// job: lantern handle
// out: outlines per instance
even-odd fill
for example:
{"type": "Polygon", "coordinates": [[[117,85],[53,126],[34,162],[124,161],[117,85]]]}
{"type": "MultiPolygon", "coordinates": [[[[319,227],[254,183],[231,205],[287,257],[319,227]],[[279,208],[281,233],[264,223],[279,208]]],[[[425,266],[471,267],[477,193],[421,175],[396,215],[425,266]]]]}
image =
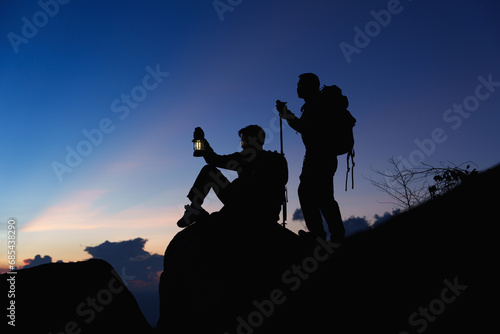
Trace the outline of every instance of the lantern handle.
{"type": "Polygon", "coordinates": [[[193,134],[193,138],[196,139],[201,140],[205,139],[205,135],[204,132],[201,127],[196,127],[193,134]]]}

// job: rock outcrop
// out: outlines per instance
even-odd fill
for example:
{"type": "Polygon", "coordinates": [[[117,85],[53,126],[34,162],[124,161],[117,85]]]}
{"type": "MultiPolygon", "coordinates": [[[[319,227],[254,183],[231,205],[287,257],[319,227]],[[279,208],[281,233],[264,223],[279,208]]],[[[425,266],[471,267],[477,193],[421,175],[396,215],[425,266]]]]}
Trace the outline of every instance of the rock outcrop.
{"type": "Polygon", "coordinates": [[[5,302],[15,301],[15,327],[6,322],[10,319],[3,316],[2,327],[7,329],[4,333],[48,333],[56,334],[65,333],[69,334],[100,333],[154,333],[152,329],[143,316],[135,299],[111,265],[104,261],[92,259],[86,261],[71,263],[52,263],[19,270],[16,275],[6,274],[2,275],[0,287],[5,294],[2,306],[3,312],[9,307],[5,302]],[[15,296],[6,299],[10,284],[7,278],[15,277],[15,296]]]}
{"type": "Polygon", "coordinates": [[[426,203],[415,209],[401,214],[376,229],[355,236],[338,245],[296,236],[275,223],[245,221],[245,217],[237,217],[216,213],[178,233],[166,250],[164,268],[160,283],[160,318],[157,329],[158,333],[325,333],[413,333],[484,332],[495,322],[488,297],[493,293],[494,259],[493,226],[498,219],[495,207],[499,201],[500,168],[496,167],[471,179],[444,196],[426,203]]]}

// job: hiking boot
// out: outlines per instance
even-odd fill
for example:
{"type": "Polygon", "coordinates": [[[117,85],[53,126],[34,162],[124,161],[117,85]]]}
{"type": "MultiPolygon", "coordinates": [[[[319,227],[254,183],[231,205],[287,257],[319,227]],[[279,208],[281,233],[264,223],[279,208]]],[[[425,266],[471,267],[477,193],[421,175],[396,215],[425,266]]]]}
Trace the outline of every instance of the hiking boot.
{"type": "Polygon", "coordinates": [[[198,220],[209,215],[207,211],[202,208],[196,208],[191,205],[185,205],[185,212],[182,218],[177,222],[177,226],[181,228],[184,228],[192,224],[198,220]]]}
{"type": "Polygon", "coordinates": [[[320,234],[302,230],[299,230],[298,235],[303,238],[306,239],[315,240],[319,237],[325,240],[326,238],[326,233],[320,233],[320,234]]]}

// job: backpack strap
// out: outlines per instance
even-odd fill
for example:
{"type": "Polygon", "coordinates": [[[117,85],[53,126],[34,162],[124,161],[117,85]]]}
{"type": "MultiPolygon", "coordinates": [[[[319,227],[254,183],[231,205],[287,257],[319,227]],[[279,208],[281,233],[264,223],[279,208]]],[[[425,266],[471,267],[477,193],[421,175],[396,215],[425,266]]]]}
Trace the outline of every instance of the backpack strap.
{"type": "Polygon", "coordinates": [[[354,188],[354,170],[355,164],[354,159],[355,153],[354,149],[352,149],[348,152],[347,157],[347,167],[346,176],[345,191],[347,191],[347,187],[349,171],[351,171],[352,187],[353,190],[354,188]],[[352,165],[352,170],[349,165],[349,160],[351,157],[352,165]]]}

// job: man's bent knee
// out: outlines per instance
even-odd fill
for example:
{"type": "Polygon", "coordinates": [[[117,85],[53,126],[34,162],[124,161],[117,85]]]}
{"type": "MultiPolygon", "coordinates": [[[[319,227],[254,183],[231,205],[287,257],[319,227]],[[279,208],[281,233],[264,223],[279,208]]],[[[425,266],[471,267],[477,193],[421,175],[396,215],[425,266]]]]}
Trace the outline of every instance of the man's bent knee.
{"type": "Polygon", "coordinates": [[[204,174],[209,175],[213,173],[220,173],[220,172],[215,166],[206,164],[202,169],[201,168],[200,174],[204,174]]]}

